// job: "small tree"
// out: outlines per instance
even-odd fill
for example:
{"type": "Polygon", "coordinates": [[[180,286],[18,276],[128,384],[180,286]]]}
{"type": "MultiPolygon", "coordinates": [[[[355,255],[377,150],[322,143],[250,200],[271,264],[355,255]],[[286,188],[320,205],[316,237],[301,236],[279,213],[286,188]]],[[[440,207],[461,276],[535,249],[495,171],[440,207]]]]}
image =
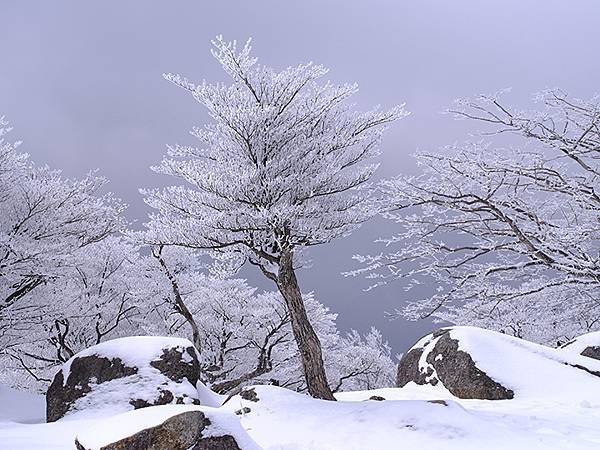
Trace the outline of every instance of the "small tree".
{"type": "Polygon", "coordinates": [[[319,84],[318,80],[328,72],[324,67],[310,63],[278,71],[256,64],[248,43],[238,53],[235,43],[226,43],[219,37],[214,43],[213,54],[233,82],[229,85],[203,83],[195,85],[176,75],[165,75],[166,79],[190,92],[196,100],[207,108],[213,122],[203,128],[195,128],[192,134],[200,140],[202,147],[179,146],[169,147],[169,155],[154,171],[183,179],[189,185],[142,191],[148,204],[158,211],[151,216],[145,240],[152,245],[174,245],[224,252],[233,252],[259,268],[265,276],[276,284],[289,309],[294,336],[298,345],[309,393],[315,397],[334,400],[323,366],[320,342],[308,319],[296,275],[298,249],[326,243],[348,234],[375,214],[369,181],[378,165],[368,162],[375,154],[386,124],[405,115],[402,106],[383,112],[376,109],[365,113],[353,112],[345,101],[358,90],[356,85],[335,86],[330,83],[319,84]]]}
{"type": "Polygon", "coordinates": [[[436,282],[439,288],[431,296],[411,302],[402,313],[412,318],[432,316],[455,323],[480,325],[544,343],[555,344],[600,327],[600,262],[598,248],[600,237],[600,97],[588,101],[571,98],[556,89],[537,95],[541,108],[537,111],[521,111],[504,104],[501,94],[459,101],[452,112],[459,118],[474,120],[492,128],[487,134],[495,138],[493,143],[476,142],[450,147],[441,152],[421,153],[416,156],[424,172],[418,177],[400,176],[383,184],[392,199],[387,216],[397,223],[400,232],[386,242],[399,245],[388,253],[360,259],[366,264],[363,269],[378,285],[394,278],[405,278],[410,288],[427,280],[436,282]],[[498,140],[503,136],[511,136],[510,142],[498,140]]]}

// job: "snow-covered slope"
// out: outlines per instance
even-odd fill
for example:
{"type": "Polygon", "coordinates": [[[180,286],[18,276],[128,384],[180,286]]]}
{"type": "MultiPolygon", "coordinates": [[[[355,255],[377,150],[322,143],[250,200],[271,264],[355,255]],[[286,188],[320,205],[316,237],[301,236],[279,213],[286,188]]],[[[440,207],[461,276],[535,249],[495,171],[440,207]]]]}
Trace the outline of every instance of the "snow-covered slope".
{"type": "MultiPolygon", "coordinates": [[[[585,401],[575,402],[554,399],[554,392],[548,392],[545,398],[523,398],[505,401],[458,400],[437,387],[410,385],[400,389],[386,389],[338,394],[338,403],[317,400],[280,388],[261,386],[255,387],[259,402],[248,401],[236,396],[216,411],[232,412],[246,407],[251,410],[240,417],[241,425],[255,442],[266,450],[395,450],[399,448],[427,448],[439,450],[544,450],[566,449],[577,450],[600,449],[600,402],[585,401]],[[425,400],[447,399],[447,406],[425,400]],[[382,397],[387,401],[367,400],[374,395],[382,397]]],[[[0,422],[0,450],[72,450],[75,437],[83,430],[103,430],[106,419],[87,419],[78,414],[78,420],[65,419],[49,424],[17,424],[13,422],[0,422]]],[[[0,407],[7,416],[10,406],[3,403],[0,407]]],[[[147,415],[153,415],[149,408],[147,415]]]]}
{"type": "Polygon", "coordinates": [[[230,410],[247,406],[251,411],[242,417],[242,424],[258,444],[269,450],[363,450],[367,449],[388,450],[426,448],[440,450],[503,450],[600,449],[600,404],[566,405],[551,401],[485,401],[452,399],[446,394],[446,405],[425,401],[439,399],[439,391],[428,386],[411,386],[406,388],[344,393],[338,394],[339,402],[335,403],[315,399],[279,388],[265,386],[256,388],[259,402],[245,401],[236,396],[222,407],[230,410]],[[382,396],[386,401],[367,400],[374,395],[382,396]]]}

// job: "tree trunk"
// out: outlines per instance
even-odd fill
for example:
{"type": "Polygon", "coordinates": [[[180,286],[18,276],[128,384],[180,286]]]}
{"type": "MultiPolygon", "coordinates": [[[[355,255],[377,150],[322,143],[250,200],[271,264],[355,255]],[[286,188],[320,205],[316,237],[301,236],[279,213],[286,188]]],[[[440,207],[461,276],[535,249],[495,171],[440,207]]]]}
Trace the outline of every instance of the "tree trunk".
{"type": "Polygon", "coordinates": [[[299,350],[308,391],[312,397],[330,400],[335,400],[327,381],[322,357],[321,344],[317,335],[309,321],[293,266],[293,252],[287,249],[281,252],[277,277],[277,286],[285,300],[290,314],[292,328],[299,350]]]}
{"type": "Polygon", "coordinates": [[[157,252],[153,252],[153,256],[158,260],[163,270],[171,285],[177,311],[181,314],[192,329],[192,339],[194,346],[198,352],[202,352],[201,343],[199,328],[192,314],[187,307],[181,295],[178,283],[174,275],[170,271],[165,261],[162,256],[162,245],[157,252]]]}

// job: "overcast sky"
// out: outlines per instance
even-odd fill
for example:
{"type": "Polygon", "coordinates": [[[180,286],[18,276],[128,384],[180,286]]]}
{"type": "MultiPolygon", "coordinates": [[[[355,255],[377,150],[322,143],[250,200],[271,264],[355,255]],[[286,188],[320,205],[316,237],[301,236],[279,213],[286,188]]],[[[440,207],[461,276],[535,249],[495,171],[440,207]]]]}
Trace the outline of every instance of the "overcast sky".
{"type": "MultiPolygon", "coordinates": [[[[509,100],[526,106],[533,92],[557,85],[575,96],[588,97],[599,91],[600,1],[507,0],[499,1],[464,0],[412,1],[393,0],[215,1],[50,1],[0,0],[0,115],[5,114],[15,127],[12,137],[24,140],[23,148],[37,162],[63,169],[68,176],[78,176],[94,167],[111,180],[110,189],[130,204],[129,217],[143,223],[147,211],[136,189],[169,183],[148,169],[160,160],[167,143],[192,143],[187,130],[206,121],[206,115],[191,97],[162,79],[163,72],[180,73],[195,81],[225,79],[209,52],[210,41],[217,33],[242,42],[253,36],[254,51],[262,63],[279,68],[311,60],[329,66],[333,81],[356,81],[360,84],[359,106],[406,104],[412,115],[392,127],[383,142],[382,176],[415,170],[410,156],[416,149],[432,149],[466,139],[470,125],[439,114],[456,98],[513,87],[509,100]]],[[[365,280],[341,278],[340,272],[354,267],[351,254],[375,251],[371,242],[375,237],[392,234],[394,225],[378,219],[351,237],[315,251],[313,267],[300,275],[304,290],[314,290],[321,301],[339,313],[339,326],[366,331],[373,324],[382,330],[396,352],[403,352],[417,337],[435,327],[429,323],[388,322],[383,313],[401,306],[407,295],[398,283],[365,294],[365,280]]]]}

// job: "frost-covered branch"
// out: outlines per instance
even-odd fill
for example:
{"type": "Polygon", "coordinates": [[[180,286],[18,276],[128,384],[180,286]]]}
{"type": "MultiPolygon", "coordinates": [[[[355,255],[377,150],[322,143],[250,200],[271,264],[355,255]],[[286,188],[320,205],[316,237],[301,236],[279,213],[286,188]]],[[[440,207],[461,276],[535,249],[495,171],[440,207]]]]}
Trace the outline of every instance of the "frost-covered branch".
{"type": "Polygon", "coordinates": [[[501,95],[487,96],[458,101],[452,113],[459,117],[484,123],[493,129],[485,134],[493,141],[470,143],[448,147],[437,153],[422,152],[416,155],[423,172],[418,176],[401,176],[383,183],[382,188],[391,201],[385,216],[397,224],[398,234],[382,240],[387,246],[385,253],[358,258],[364,265],[353,274],[364,273],[378,286],[400,277],[408,290],[422,283],[433,283],[438,289],[431,296],[411,302],[401,313],[413,319],[429,315],[455,323],[481,325],[555,344],[587,330],[586,322],[596,324],[599,311],[596,299],[600,280],[600,255],[598,251],[600,200],[598,189],[600,162],[600,99],[595,97],[587,101],[571,98],[557,90],[542,92],[535,98],[542,107],[537,111],[519,111],[505,104],[501,95]],[[507,132],[515,136],[504,142],[507,132]]]}

